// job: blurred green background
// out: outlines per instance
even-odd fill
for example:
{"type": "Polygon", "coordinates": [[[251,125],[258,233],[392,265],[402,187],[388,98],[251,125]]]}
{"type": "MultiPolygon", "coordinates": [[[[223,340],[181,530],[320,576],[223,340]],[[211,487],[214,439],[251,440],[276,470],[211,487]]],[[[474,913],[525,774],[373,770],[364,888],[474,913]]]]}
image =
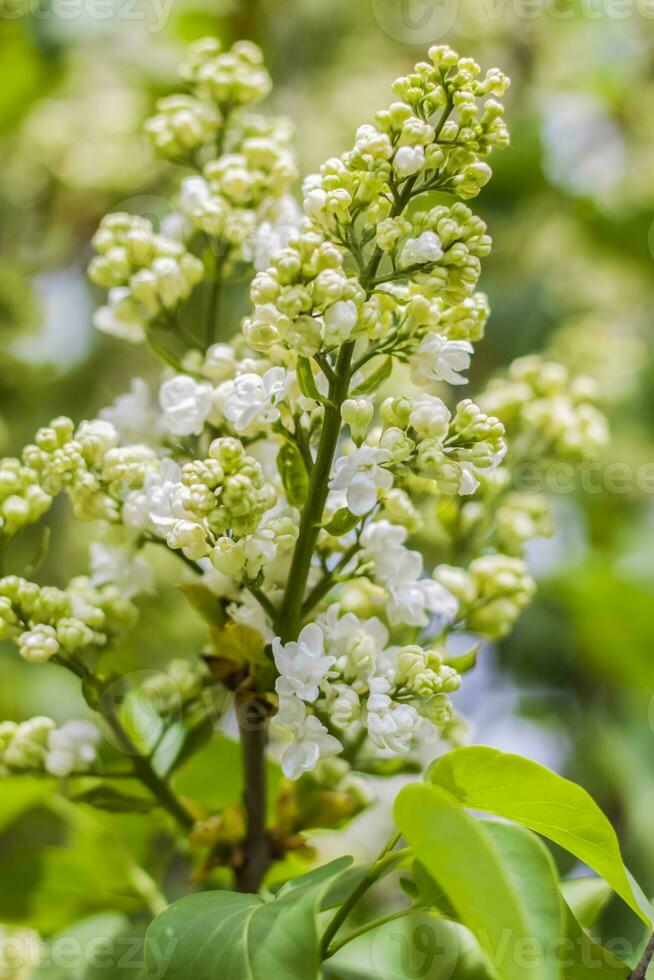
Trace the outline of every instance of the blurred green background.
{"type": "MultiPolygon", "coordinates": [[[[591,791],[617,826],[627,858],[651,896],[654,892],[654,153],[654,11],[641,2],[472,0],[131,0],[0,0],[0,452],[17,453],[37,427],[59,413],[89,418],[126,388],[131,375],[154,376],[156,368],[146,353],[93,332],[90,313],[96,298],[84,279],[90,237],[105,211],[121,209],[156,215],[173,187],[175,172],[153,158],[140,127],[157,97],[175,89],[175,69],[186,42],[213,33],[228,42],[247,36],[261,44],[276,85],[272,108],[294,119],[302,174],[349,147],[355,127],[391,100],[389,85],[435,42],[448,42],[486,67],[497,64],[513,78],[507,112],[514,146],[493,158],[494,179],[474,204],[489,225],[496,245],[481,278],[493,311],[486,338],[475,356],[471,392],[516,356],[541,351],[599,380],[614,438],[600,466],[576,472],[561,493],[554,473],[549,481],[558,530],[554,539],[536,541],[529,554],[539,593],[508,641],[486,653],[458,699],[474,739],[533,756],[579,781],[591,791]]],[[[0,653],[0,718],[22,719],[41,712],[63,720],[84,710],[74,687],[54,666],[35,669],[4,648],[0,653]]],[[[174,594],[164,608],[146,600],[139,626],[120,651],[126,671],[198,648],[200,629],[174,594]]],[[[91,528],[73,526],[63,505],[56,512],[49,554],[40,574],[57,585],[83,570],[91,528]]],[[[374,848],[367,816],[350,830],[353,849],[374,848]]],[[[607,935],[628,926],[616,901],[604,916],[607,935]]],[[[246,298],[233,296],[231,316],[235,330],[246,298]]],[[[23,542],[26,556],[38,540],[23,542]]]]}

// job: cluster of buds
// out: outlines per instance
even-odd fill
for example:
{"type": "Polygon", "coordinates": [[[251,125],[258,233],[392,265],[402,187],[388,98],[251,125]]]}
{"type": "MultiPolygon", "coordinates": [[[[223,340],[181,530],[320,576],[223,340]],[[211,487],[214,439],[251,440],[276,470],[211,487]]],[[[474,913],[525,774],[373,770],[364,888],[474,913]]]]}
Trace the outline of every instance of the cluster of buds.
{"type": "Polygon", "coordinates": [[[248,343],[256,350],[267,351],[275,344],[281,343],[303,356],[311,356],[322,348],[329,349],[341,345],[350,339],[356,331],[360,306],[366,296],[357,278],[347,275],[343,267],[342,250],[316,233],[310,232],[297,236],[275,257],[267,270],[256,275],[251,286],[251,298],[255,308],[253,314],[243,322],[243,331],[248,343]]]}
{"type": "Polygon", "coordinates": [[[503,120],[503,107],[494,97],[483,101],[488,96],[501,97],[509,86],[508,78],[495,69],[479,80],[480,68],[472,59],[461,58],[447,46],[430,48],[431,63],[419,63],[411,75],[397,79],[392,88],[401,100],[376,114],[374,123],[359,127],[352,150],[324,164],[319,173],[308,178],[304,185],[306,213],[315,226],[348,244],[347,228],[360,218],[366,238],[391,214],[394,188],[408,181],[419,190],[447,189],[462,198],[472,198],[491,177],[490,167],[481,158],[489,155],[493,148],[508,145],[508,132],[503,120]]]}
{"type": "Polygon", "coordinates": [[[158,100],[156,104],[156,114],[145,121],[144,128],[156,151],[165,158],[182,163],[192,160],[206,147],[211,143],[215,144],[221,122],[220,114],[214,106],[206,102],[188,95],[176,94],[158,100]]]}
{"type": "Polygon", "coordinates": [[[494,469],[498,465],[505,451],[504,428],[496,418],[486,415],[469,399],[459,402],[453,418],[444,402],[436,396],[425,394],[417,398],[404,397],[387,399],[382,405],[380,412],[384,427],[379,434],[379,446],[388,453],[391,461],[397,465],[401,464],[420,476],[436,483],[438,491],[443,494],[472,494],[479,485],[478,473],[494,469]]]}
{"type": "Polygon", "coordinates": [[[65,590],[49,586],[41,586],[17,576],[6,576],[0,580],[0,637],[10,637],[16,642],[20,655],[31,663],[43,663],[55,656],[64,658],[77,655],[86,650],[97,649],[105,644],[109,635],[114,635],[133,624],[136,613],[134,605],[114,586],[108,585],[97,588],[85,577],[74,578],[65,590]]]}
{"type": "Polygon", "coordinates": [[[413,158],[405,152],[398,162],[396,153],[394,164],[396,170],[407,175],[422,172],[426,180],[466,198],[475,196],[491,177],[490,167],[481,158],[487,157],[493,149],[506,147],[509,142],[509,134],[503,118],[503,106],[496,100],[504,96],[510,84],[509,78],[497,69],[492,69],[480,80],[481,67],[471,58],[462,58],[448,46],[433,46],[428,53],[430,61],[418,63],[411,74],[397,79],[393,85],[393,91],[412,111],[410,129],[417,129],[415,120],[425,121],[447,109],[452,110],[434,138],[430,140],[423,157],[414,150],[422,144],[408,142],[404,144],[414,148],[413,158]]]}
{"type": "Polygon", "coordinates": [[[576,460],[595,457],[608,442],[608,430],[605,417],[593,403],[599,395],[594,380],[584,376],[571,377],[567,369],[558,363],[546,361],[535,355],[518,359],[512,363],[507,378],[492,380],[479,400],[484,409],[497,415],[505,425],[511,439],[513,453],[531,459],[536,452],[541,459],[550,455],[576,460]]]}
{"type": "Polygon", "coordinates": [[[400,695],[405,694],[425,700],[429,700],[436,694],[451,693],[459,689],[462,680],[454,668],[444,663],[443,656],[437,650],[431,649],[426,650],[415,644],[400,648],[396,655],[397,670],[395,680],[400,695]]]}
{"type": "Polygon", "coordinates": [[[191,461],[182,467],[180,481],[171,491],[169,524],[166,536],[169,547],[182,550],[187,557],[196,560],[210,555],[218,543],[217,558],[218,564],[224,562],[225,551],[237,546],[237,539],[255,533],[264,514],[275,504],[276,490],[266,480],[259,462],[247,454],[241,442],[233,438],[225,437],[212,441],[207,459],[191,461]]]}
{"type": "Polygon", "coordinates": [[[195,42],[190,48],[187,59],[180,69],[180,76],[202,96],[211,100],[224,112],[260,101],[270,93],[272,85],[269,75],[264,66],[260,48],[248,41],[237,41],[229,51],[223,52],[220,43],[216,38],[208,37],[195,42]]]}
{"type": "Polygon", "coordinates": [[[7,721],[0,723],[0,776],[23,772],[44,773],[61,778],[77,773],[87,772],[96,759],[96,748],[100,738],[100,732],[92,722],[71,720],[58,727],[50,718],[38,716],[21,723],[7,721]]]}
{"type": "Polygon", "coordinates": [[[193,288],[203,278],[204,268],[200,260],[188,252],[179,241],[154,232],[151,222],[144,218],[117,212],[104,217],[92,242],[98,254],[90,263],[88,273],[92,282],[109,290],[108,305],[98,308],[93,321],[98,329],[135,343],[145,340],[148,323],[168,314],[188,298],[193,288]]]}
{"type": "Polygon", "coordinates": [[[0,461],[0,536],[12,537],[26,527],[37,522],[50,507],[52,497],[44,491],[40,484],[38,474],[34,469],[15,458],[5,458],[0,461]]]}
{"type": "MultiPolygon", "coordinates": [[[[299,224],[298,208],[288,191],[298,174],[292,150],[294,128],[286,117],[266,117],[245,111],[244,107],[264,98],[272,86],[259,48],[249,42],[238,42],[226,53],[215,38],[206,38],[193,45],[180,73],[192,93],[169,96],[157,102],[157,112],[144,126],[157,151],[169,159],[193,168],[197,174],[184,178],[177,198],[179,235],[190,240],[197,230],[217,241],[214,247],[224,269],[243,263],[254,263],[257,268],[264,268],[273,254],[299,224]]],[[[132,319],[127,303],[120,309],[128,321],[132,319]]]]}
{"type": "Polygon", "coordinates": [[[37,432],[34,443],[26,446],[23,452],[23,463],[37,474],[39,483],[45,493],[54,496],[64,490],[70,497],[75,515],[82,520],[102,519],[117,521],[120,513],[120,498],[128,489],[141,486],[148,472],[156,465],[157,457],[154,449],[138,444],[119,448],[119,434],[111,422],[100,419],[82,422],[76,429],[70,418],[58,417],[37,432]]]}
{"type": "Polygon", "coordinates": [[[535,590],[533,579],[529,576],[525,562],[521,559],[500,554],[493,554],[480,557],[471,562],[467,570],[455,566],[439,565],[433,575],[459,602],[457,622],[464,624],[466,629],[472,631],[489,640],[500,639],[510,631],[522,609],[530,602],[535,590]]]}

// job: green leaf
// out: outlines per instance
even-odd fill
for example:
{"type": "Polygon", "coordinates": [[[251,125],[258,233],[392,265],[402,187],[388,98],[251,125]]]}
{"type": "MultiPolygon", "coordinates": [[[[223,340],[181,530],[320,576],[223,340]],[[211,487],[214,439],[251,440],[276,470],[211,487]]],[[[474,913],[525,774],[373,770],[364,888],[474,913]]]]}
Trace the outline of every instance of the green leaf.
{"type": "Polygon", "coordinates": [[[398,827],[430,873],[443,888],[461,920],[475,935],[501,980],[559,980],[560,970],[547,956],[533,954],[534,948],[544,951],[563,931],[562,907],[552,857],[536,837],[521,829],[475,820],[465,812],[449,793],[433,785],[415,784],[403,788],[395,802],[395,817],[398,827]],[[532,953],[526,954],[527,943],[532,953]]]}
{"type": "Polygon", "coordinates": [[[611,897],[612,893],[611,887],[603,878],[586,876],[562,881],[560,885],[564,899],[582,928],[587,929],[592,927],[611,897]]]}
{"type": "Polygon", "coordinates": [[[351,513],[346,506],[337,510],[331,519],[323,528],[327,533],[335,537],[339,537],[346,534],[355,528],[361,522],[361,517],[351,513]]]}
{"type": "Polygon", "coordinates": [[[263,638],[259,632],[244,624],[231,620],[223,627],[210,627],[210,637],[213,648],[219,657],[230,661],[237,665],[243,665],[249,662],[267,666],[269,662],[265,655],[265,646],[263,638]]]}
{"type": "Polygon", "coordinates": [[[298,385],[303,395],[318,402],[322,402],[322,398],[316,384],[310,361],[306,357],[297,357],[296,370],[298,385]]]}
{"type": "Polygon", "coordinates": [[[290,879],[284,883],[277,893],[278,898],[288,894],[298,888],[308,886],[320,885],[332,881],[352,866],[353,860],[352,856],[343,856],[297,877],[290,879]]]}
{"type": "Polygon", "coordinates": [[[605,879],[643,921],[650,924],[649,911],[637,897],[623,863],[617,837],[610,823],[595,802],[583,788],[530,760],[483,746],[472,746],[456,749],[437,760],[429,770],[427,778],[449,792],[465,807],[486,812],[514,821],[539,833],[563,847],[605,879]]]}
{"type": "Polygon", "coordinates": [[[354,397],[372,392],[381,386],[392,375],[393,361],[392,357],[388,356],[382,360],[381,364],[362,381],[351,393],[350,397],[354,397]]]}
{"type": "Polygon", "coordinates": [[[202,617],[205,621],[216,627],[223,627],[227,621],[227,618],[222,605],[216,595],[205,586],[198,583],[181,583],[177,588],[186,598],[190,604],[202,617]]]}
{"type": "Polygon", "coordinates": [[[71,797],[75,802],[87,804],[95,808],[111,812],[127,812],[146,813],[151,811],[158,804],[153,799],[125,793],[109,785],[103,784],[83,791],[71,797]]]}
{"type": "Polygon", "coordinates": [[[316,909],[328,882],[346,868],[351,859],[345,858],[334,861],[303,876],[294,883],[288,883],[273,901],[265,902],[257,896],[223,891],[208,892],[188,896],[174,903],[153,922],[146,935],[145,958],[147,968],[155,970],[155,952],[172,945],[172,955],[165,974],[167,980],[196,980],[215,976],[243,980],[306,980],[317,976],[319,969],[319,940],[316,922],[316,909]]]}
{"type": "Polygon", "coordinates": [[[459,655],[448,655],[444,658],[447,665],[453,667],[460,675],[473,669],[476,665],[479,652],[481,648],[482,644],[477,644],[468,651],[459,655]]]}
{"type": "Polygon", "coordinates": [[[0,780],[0,832],[10,825],[15,821],[25,812],[31,809],[49,797],[57,784],[54,779],[33,777],[25,775],[17,775],[15,776],[3,776],[0,780]]]}
{"type": "Polygon", "coordinates": [[[570,911],[568,909],[567,933],[565,944],[558,949],[562,970],[562,980],[628,980],[631,972],[628,966],[585,933],[570,911]]]}
{"type": "Polygon", "coordinates": [[[472,934],[464,927],[433,914],[418,911],[404,918],[390,922],[355,939],[323,964],[323,980],[438,980],[491,980],[491,974],[484,955],[472,934]]]}
{"type": "Polygon", "coordinates": [[[277,457],[277,468],[285,490],[288,501],[292,506],[301,507],[306,499],[309,483],[309,479],[303,459],[298,449],[293,443],[285,441],[280,448],[277,457]]]}

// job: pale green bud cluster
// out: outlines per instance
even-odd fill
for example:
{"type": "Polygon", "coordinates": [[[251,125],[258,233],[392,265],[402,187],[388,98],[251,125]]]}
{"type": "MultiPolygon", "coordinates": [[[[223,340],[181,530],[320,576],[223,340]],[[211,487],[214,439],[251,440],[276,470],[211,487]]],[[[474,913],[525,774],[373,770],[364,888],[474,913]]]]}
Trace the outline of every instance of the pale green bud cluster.
{"type": "Polygon", "coordinates": [[[344,270],[342,250],[318,234],[311,232],[296,236],[275,258],[267,270],[256,275],[251,286],[251,298],[255,308],[253,314],[243,322],[243,332],[249,344],[256,350],[266,351],[280,342],[307,357],[323,348],[331,348],[343,344],[357,332],[359,307],[366,296],[357,278],[348,276],[344,270]]]}
{"type": "Polygon", "coordinates": [[[247,454],[239,439],[224,437],[216,440],[211,444],[207,458],[186,463],[182,469],[181,484],[174,511],[183,514],[172,525],[167,534],[167,541],[170,548],[183,550],[185,555],[194,560],[209,556],[216,547],[216,565],[222,571],[227,564],[231,568],[245,559],[243,543],[237,540],[257,531],[264,513],[276,502],[276,490],[266,480],[259,462],[247,454]]]}
{"type": "Polygon", "coordinates": [[[15,458],[5,458],[0,461],[0,536],[11,537],[26,527],[37,522],[49,508],[53,498],[40,486],[37,472],[32,468],[22,464],[20,460],[15,458]]]}
{"type": "Polygon", "coordinates": [[[212,193],[222,198],[234,207],[256,209],[269,197],[279,197],[286,193],[297,176],[296,162],[290,148],[293,137],[293,129],[285,118],[273,119],[248,115],[230,130],[231,142],[235,145],[233,150],[206,164],[204,173],[212,193]]]}
{"type": "Polygon", "coordinates": [[[465,624],[465,628],[477,633],[490,640],[499,639],[511,630],[521,610],[530,602],[535,590],[535,585],[528,573],[525,562],[518,558],[500,554],[491,554],[475,559],[466,570],[454,566],[440,565],[434,572],[434,578],[459,600],[457,620],[465,624]]]}
{"type": "Polygon", "coordinates": [[[62,590],[47,586],[43,587],[16,576],[8,576],[0,579],[0,635],[4,637],[10,636],[16,640],[22,658],[34,663],[44,662],[56,655],[74,654],[86,647],[101,646],[106,642],[106,615],[101,605],[78,599],[74,590],[62,590]]]}
{"type": "Polygon", "coordinates": [[[472,294],[479,278],[481,267],[480,259],[489,254],[492,245],[485,223],[464,204],[458,202],[450,207],[440,205],[426,212],[418,212],[412,216],[412,236],[396,245],[395,258],[404,277],[412,277],[420,287],[424,296],[439,296],[448,304],[459,304],[472,294]]]}
{"type": "Polygon", "coordinates": [[[604,416],[592,402],[598,398],[597,386],[593,380],[583,376],[571,377],[565,366],[544,360],[536,355],[519,359],[512,364],[507,379],[493,379],[480,399],[480,404],[488,411],[495,413],[505,424],[516,449],[524,446],[524,453],[538,452],[540,458],[549,453],[558,456],[575,460],[595,457],[608,442],[608,426],[604,416]]]}
{"type": "Polygon", "coordinates": [[[486,415],[469,398],[460,402],[453,417],[442,399],[426,394],[418,398],[404,397],[386,399],[379,410],[384,426],[379,435],[379,447],[388,451],[394,464],[404,464],[419,475],[435,482],[440,492],[447,494],[471,494],[478,485],[477,473],[495,467],[504,453],[504,428],[497,419],[486,415]]]}
{"type": "Polygon", "coordinates": [[[174,659],[161,671],[146,680],[141,689],[142,693],[153,705],[160,714],[166,714],[181,709],[184,705],[197,697],[201,693],[203,682],[203,672],[201,666],[181,659],[174,659]]]}
{"type": "Polygon", "coordinates": [[[396,80],[392,89],[413,112],[417,118],[426,120],[450,107],[454,110],[446,120],[425,154],[424,171],[428,177],[438,176],[440,186],[451,190],[463,199],[475,196],[491,177],[491,169],[480,158],[488,156],[493,149],[507,147],[510,137],[503,118],[503,106],[496,100],[504,96],[510,84],[509,79],[498,69],[492,69],[480,80],[481,67],[471,58],[462,58],[448,46],[434,46],[428,51],[430,62],[419,62],[412,73],[396,80]]]}
{"type": "Polygon", "coordinates": [[[195,42],[189,49],[187,60],[180,68],[180,76],[203,96],[212,100],[223,112],[260,101],[270,93],[272,86],[270,77],[264,66],[262,53],[256,45],[248,41],[237,41],[229,51],[223,52],[220,43],[216,38],[208,37],[195,42]]]}
{"type": "Polygon", "coordinates": [[[206,102],[188,95],[176,94],[158,100],[156,104],[156,114],[144,122],[144,129],[158,154],[173,161],[186,162],[193,159],[197,153],[216,141],[222,118],[216,107],[206,102]]]}
{"type": "Polygon", "coordinates": [[[422,700],[430,700],[434,695],[454,692],[461,686],[461,679],[456,670],[443,662],[443,657],[435,650],[425,650],[416,644],[399,648],[396,655],[396,683],[401,694],[405,693],[422,700]]]}
{"type": "Polygon", "coordinates": [[[97,311],[94,322],[99,329],[134,342],[143,341],[148,323],[176,307],[187,299],[193,288],[203,278],[204,266],[200,260],[188,252],[180,242],[155,232],[150,221],[141,217],[118,212],[104,216],[92,242],[98,254],[89,264],[88,273],[92,282],[109,290],[109,304],[97,311]]]}
{"type": "Polygon", "coordinates": [[[384,251],[409,230],[403,218],[387,220],[398,197],[397,187],[410,180],[419,190],[446,189],[463,198],[474,197],[491,177],[490,167],[482,159],[494,148],[508,145],[508,132],[503,120],[503,108],[495,98],[479,103],[488,96],[502,97],[508,87],[509,79],[496,69],[489,71],[483,80],[479,80],[480,68],[472,59],[462,59],[448,47],[435,47],[429,50],[432,63],[419,63],[411,75],[396,80],[392,89],[403,100],[376,114],[374,124],[361,126],[357,132],[354,147],[339,158],[330,159],[304,183],[305,212],[313,225],[347,246],[348,240],[347,228],[360,220],[365,238],[369,238],[380,225],[378,244],[384,251]]]}
{"type": "Polygon", "coordinates": [[[27,770],[43,771],[47,752],[49,735],[57,727],[51,718],[37,716],[21,723],[7,721],[0,723],[0,776],[27,770]]]}
{"type": "Polygon", "coordinates": [[[140,487],[149,471],[157,466],[156,450],[144,445],[118,446],[119,438],[115,427],[109,422],[101,419],[83,422],[75,429],[73,421],[65,417],[58,417],[37,432],[34,444],[27,445],[23,452],[23,463],[36,473],[39,484],[45,493],[51,497],[65,490],[71,500],[75,516],[83,520],[102,519],[113,521],[119,520],[121,498],[126,492],[140,487]]]}

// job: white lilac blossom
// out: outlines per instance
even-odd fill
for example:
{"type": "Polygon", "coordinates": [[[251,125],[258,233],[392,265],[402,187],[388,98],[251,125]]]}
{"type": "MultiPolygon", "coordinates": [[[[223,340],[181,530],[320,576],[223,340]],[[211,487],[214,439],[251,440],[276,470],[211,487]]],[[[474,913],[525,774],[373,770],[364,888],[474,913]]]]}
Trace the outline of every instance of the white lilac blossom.
{"type": "Polygon", "coordinates": [[[296,779],[304,773],[313,770],[320,760],[338,754],[342,748],[338,739],[328,733],[327,729],[315,715],[308,713],[304,702],[295,696],[282,698],[276,718],[276,723],[293,734],[293,740],[282,755],[282,770],[289,779],[296,779]]]}
{"type": "Polygon", "coordinates": [[[305,701],[313,702],[317,699],[319,691],[318,683],[324,677],[335,660],[334,656],[324,656],[324,635],[318,624],[308,624],[300,633],[297,641],[291,641],[283,645],[277,636],[273,641],[273,653],[276,667],[280,674],[276,686],[278,694],[282,697],[294,695],[305,701]]]}
{"type": "Polygon", "coordinates": [[[392,474],[381,465],[390,461],[391,455],[387,450],[363,445],[349,454],[338,458],[334,467],[334,473],[329,483],[330,490],[342,490],[346,492],[348,506],[353,514],[361,516],[371,511],[377,502],[378,490],[389,490],[393,484],[392,474]]]}
{"type": "Polygon", "coordinates": [[[162,423],[167,432],[175,436],[183,437],[200,433],[211,411],[213,396],[213,388],[208,382],[196,382],[191,376],[179,374],[165,381],[161,386],[159,393],[159,402],[162,412],[162,423]]]}
{"type": "Polygon", "coordinates": [[[410,363],[413,379],[419,384],[428,384],[434,381],[443,381],[455,385],[466,384],[467,380],[462,373],[469,369],[473,346],[466,340],[449,340],[439,333],[429,333],[421,342],[410,359],[410,363]]]}
{"type": "Polygon", "coordinates": [[[263,377],[252,373],[242,374],[229,384],[229,393],[225,398],[223,411],[225,416],[233,425],[236,431],[242,432],[254,424],[263,425],[275,422],[280,418],[279,404],[283,401],[290,381],[289,373],[283,368],[275,366],[264,373],[263,377]]]}
{"type": "Polygon", "coordinates": [[[76,772],[83,772],[89,769],[96,759],[97,745],[100,740],[100,733],[96,725],[88,721],[68,721],[59,728],[49,732],[44,765],[47,772],[58,777],[64,777],[76,772]]]}

